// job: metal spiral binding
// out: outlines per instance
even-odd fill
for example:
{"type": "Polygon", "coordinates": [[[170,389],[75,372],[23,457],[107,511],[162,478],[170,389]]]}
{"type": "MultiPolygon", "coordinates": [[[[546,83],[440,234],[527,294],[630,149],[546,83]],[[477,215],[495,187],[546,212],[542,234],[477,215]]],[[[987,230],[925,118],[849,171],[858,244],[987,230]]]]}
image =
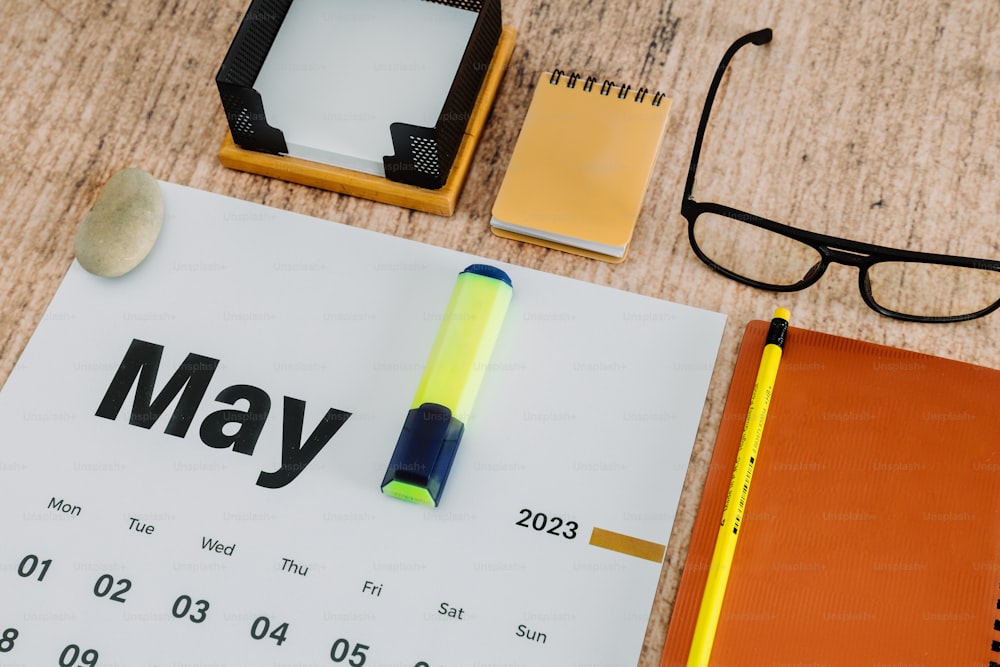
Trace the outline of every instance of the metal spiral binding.
{"type": "MultiPolygon", "coordinates": [[[[618,91],[616,97],[623,100],[628,99],[633,88],[627,84],[618,87],[612,80],[604,80],[599,90],[600,95],[609,96],[611,91],[617,87],[618,91]]],[[[549,84],[558,85],[563,77],[567,77],[566,87],[574,89],[581,78],[580,74],[573,72],[566,74],[563,70],[555,69],[550,73],[549,84]]],[[[632,98],[635,103],[643,103],[650,94],[649,88],[641,87],[636,90],[632,98]]],[[[665,94],[658,91],[652,94],[650,102],[652,106],[660,106],[666,98],[665,94]]],[[[591,92],[598,79],[589,75],[584,81],[582,88],[586,92],[591,92]]]]}

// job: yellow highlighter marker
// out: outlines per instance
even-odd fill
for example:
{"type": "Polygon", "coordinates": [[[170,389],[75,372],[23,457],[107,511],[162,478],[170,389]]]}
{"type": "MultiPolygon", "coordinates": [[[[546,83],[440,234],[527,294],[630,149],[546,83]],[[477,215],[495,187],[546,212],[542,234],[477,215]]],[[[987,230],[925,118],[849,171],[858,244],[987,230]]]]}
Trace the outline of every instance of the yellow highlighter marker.
{"type": "Polygon", "coordinates": [[[426,365],[381,486],[383,493],[406,501],[433,506],[438,505],[477,393],[497,339],[512,296],[512,284],[506,272],[491,266],[474,263],[459,274],[433,345],[426,365]]]}
{"type": "Polygon", "coordinates": [[[729,489],[691,645],[687,667],[708,667],[730,572],[767,414],[789,324],[790,314],[787,309],[777,308],[771,322],[758,371],[729,489]]]}

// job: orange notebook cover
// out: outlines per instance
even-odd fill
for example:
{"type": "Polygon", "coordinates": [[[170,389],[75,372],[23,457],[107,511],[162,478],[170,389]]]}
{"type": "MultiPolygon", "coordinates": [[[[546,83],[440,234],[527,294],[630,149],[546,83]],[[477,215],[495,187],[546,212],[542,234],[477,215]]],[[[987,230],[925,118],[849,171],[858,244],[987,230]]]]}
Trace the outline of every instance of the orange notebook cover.
{"type": "Polygon", "coordinates": [[[541,74],[492,211],[491,229],[498,235],[532,242],[612,262],[623,261],[633,234],[666,125],[671,100],[658,93],[579,78],[574,75],[545,73],[541,74]]]}
{"type": "MultiPolygon", "coordinates": [[[[710,662],[713,667],[787,667],[792,665],[834,667],[926,666],[931,667],[998,667],[1000,657],[1000,371],[792,327],[789,332],[768,415],[710,662]]],[[[660,667],[685,667],[686,661],[767,327],[766,322],[751,322],[744,335],[667,636],[660,667]]]]}

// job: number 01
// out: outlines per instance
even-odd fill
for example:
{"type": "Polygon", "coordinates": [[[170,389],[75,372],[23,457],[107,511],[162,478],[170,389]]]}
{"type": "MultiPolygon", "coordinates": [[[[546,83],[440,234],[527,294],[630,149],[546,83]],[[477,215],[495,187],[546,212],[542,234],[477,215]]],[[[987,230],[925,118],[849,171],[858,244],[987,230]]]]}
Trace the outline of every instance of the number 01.
{"type": "Polygon", "coordinates": [[[37,577],[37,581],[42,581],[47,573],[49,567],[52,563],[52,559],[40,560],[35,554],[29,554],[22,559],[17,570],[19,576],[23,578],[31,577],[35,572],[39,565],[41,565],[41,570],[37,577]]]}

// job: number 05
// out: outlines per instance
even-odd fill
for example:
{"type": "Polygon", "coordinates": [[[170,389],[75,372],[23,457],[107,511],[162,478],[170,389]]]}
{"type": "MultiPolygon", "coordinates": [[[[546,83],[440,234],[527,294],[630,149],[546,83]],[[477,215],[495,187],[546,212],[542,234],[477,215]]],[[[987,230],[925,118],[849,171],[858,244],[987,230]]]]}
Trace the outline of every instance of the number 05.
{"type": "Polygon", "coordinates": [[[349,657],[351,658],[347,663],[353,667],[360,667],[364,665],[367,657],[365,652],[371,648],[367,645],[356,643],[352,651],[348,640],[342,638],[335,641],[331,648],[330,657],[333,662],[341,663],[349,657]]]}

